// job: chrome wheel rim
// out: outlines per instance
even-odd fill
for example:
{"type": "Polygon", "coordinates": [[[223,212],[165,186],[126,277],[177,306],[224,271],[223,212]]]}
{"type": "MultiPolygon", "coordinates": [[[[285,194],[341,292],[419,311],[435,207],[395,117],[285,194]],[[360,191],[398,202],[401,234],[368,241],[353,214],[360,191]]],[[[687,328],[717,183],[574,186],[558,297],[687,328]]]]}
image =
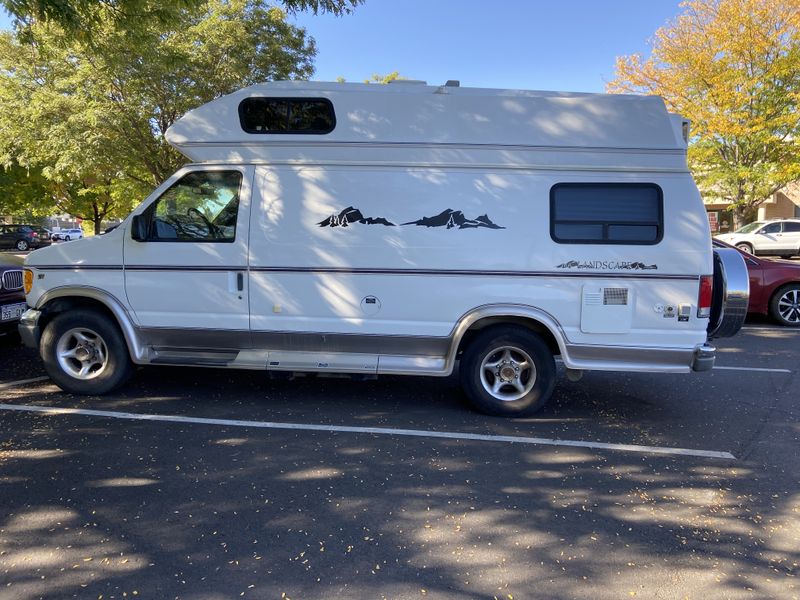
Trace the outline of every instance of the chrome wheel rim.
{"type": "Polygon", "coordinates": [[[796,289],[789,289],[778,299],[778,311],[782,319],[789,323],[795,324],[800,323],[800,290],[796,289]]]}
{"type": "Polygon", "coordinates": [[[18,241],[20,242],[17,242],[16,246],[19,251],[24,251],[28,249],[28,245],[27,242],[23,241],[18,241]]]}
{"type": "Polygon", "coordinates": [[[106,344],[100,335],[88,328],[82,327],[70,329],[59,338],[56,348],[56,355],[59,365],[65,373],[79,380],[90,380],[96,378],[104,372],[108,364],[108,350],[106,344]]]}
{"type": "Polygon", "coordinates": [[[744,252],[749,254],[753,254],[753,251],[749,245],[746,244],[742,244],[735,247],[738,247],[736,248],[744,252]]]}
{"type": "Polygon", "coordinates": [[[491,350],[483,359],[480,366],[480,377],[484,390],[494,398],[504,402],[519,400],[531,391],[536,381],[536,368],[532,359],[528,353],[516,346],[504,346],[491,350]]]}

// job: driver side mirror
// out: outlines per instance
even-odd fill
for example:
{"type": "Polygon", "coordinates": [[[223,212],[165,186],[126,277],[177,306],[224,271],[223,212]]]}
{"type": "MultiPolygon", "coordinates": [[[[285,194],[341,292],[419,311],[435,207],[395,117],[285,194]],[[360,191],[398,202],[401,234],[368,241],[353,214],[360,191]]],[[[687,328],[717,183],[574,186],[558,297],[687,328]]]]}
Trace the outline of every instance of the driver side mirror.
{"type": "Polygon", "coordinates": [[[134,241],[143,242],[147,240],[148,236],[147,227],[148,223],[146,217],[142,214],[133,216],[131,223],[131,237],[134,241]]]}

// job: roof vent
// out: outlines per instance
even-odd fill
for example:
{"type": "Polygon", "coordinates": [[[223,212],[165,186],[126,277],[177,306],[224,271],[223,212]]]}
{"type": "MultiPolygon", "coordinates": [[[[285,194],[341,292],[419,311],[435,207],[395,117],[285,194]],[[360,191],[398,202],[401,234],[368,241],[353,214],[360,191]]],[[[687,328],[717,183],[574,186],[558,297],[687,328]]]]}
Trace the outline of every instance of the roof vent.
{"type": "Polygon", "coordinates": [[[458,80],[447,80],[445,84],[443,85],[446,87],[460,87],[460,81],[458,80]]]}

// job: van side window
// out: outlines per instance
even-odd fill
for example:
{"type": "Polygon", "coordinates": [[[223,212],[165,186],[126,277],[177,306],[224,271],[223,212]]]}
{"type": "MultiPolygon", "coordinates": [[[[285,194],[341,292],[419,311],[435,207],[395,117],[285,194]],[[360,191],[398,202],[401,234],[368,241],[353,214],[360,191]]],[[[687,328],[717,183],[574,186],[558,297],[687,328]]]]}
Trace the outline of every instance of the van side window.
{"type": "Polygon", "coordinates": [[[242,176],[238,171],[200,171],[187,174],[167,190],[147,209],[148,233],[147,241],[172,242],[233,242],[235,238],[239,201],[239,194],[242,176]]]}
{"type": "Polygon", "coordinates": [[[244,99],[239,106],[239,114],[241,127],[246,133],[263,134],[315,134],[320,135],[329,133],[335,128],[335,117],[333,106],[329,100],[322,98],[275,98],[253,97],[244,99]]]}
{"type": "Polygon", "coordinates": [[[773,234],[781,232],[781,223],[779,222],[777,223],[773,223],[766,225],[761,229],[759,233],[766,234],[773,234]]]}
{"type": "Polygon", "coordinates": [[[661,188],[655,184],[631,183],[562,183],[552,186],[550,193],[550,230],[552,239],[558,243],[571,244],[628,244],[633,245],[656,244],[663,238],[663,196],[661,188]]]}
{"type": "Polygon", "coordinates": [[[790,222],[788,221],[783,223],[783,232],[785,233],[789,232],[794,233],[800,232],[800,222],[790,222]]]}

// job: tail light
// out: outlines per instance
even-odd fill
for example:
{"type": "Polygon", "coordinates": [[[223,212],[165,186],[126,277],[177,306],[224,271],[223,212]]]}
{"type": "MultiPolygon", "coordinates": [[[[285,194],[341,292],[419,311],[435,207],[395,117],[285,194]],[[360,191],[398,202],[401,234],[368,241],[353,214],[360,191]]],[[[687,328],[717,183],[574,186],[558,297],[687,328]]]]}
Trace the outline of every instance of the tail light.
{"type": "Polygon", "coordinates": [[[697,314],[698,318],[709,318],[711,311],[713,292],[713,275],[704,275],[700,277],[698,300],[698,309],[697,314]]]}
{"type": "Polygon", "coordinates": [[[32,237],[39,237],[38,233],[36,232],[32,232],[32,237]]]}

